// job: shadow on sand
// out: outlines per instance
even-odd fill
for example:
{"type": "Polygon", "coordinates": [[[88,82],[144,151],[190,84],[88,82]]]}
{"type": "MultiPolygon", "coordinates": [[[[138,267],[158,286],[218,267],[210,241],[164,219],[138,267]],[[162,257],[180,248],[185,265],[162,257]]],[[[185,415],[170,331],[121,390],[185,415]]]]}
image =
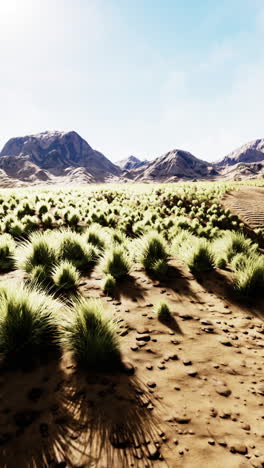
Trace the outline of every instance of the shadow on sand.
{"type": "Polygon", "coordinates": [[[200,274],[199,278],[195,279],[210,293],[212,293],[221,299],[226,302],[231,306],[239,306],[239,308],[247,314],[250,313],[260,318],[264,319],[264,301],[263,297],[243,298],[239,297],[234,290],[233,284],[231,276],[231,272],[227,271],[213,270],[215,271],[210,272],[210,275],[206,274],[200,274]]]}
{"type": "Polygon", "coordinates": [[[100,463],[100,467],[117,467],[142,466],[142,463],[152,466],[152,461],[160,455],[150,452],[151,443],[158,439],[158,423],[154,419],[151,410],[147,408],[148,404],[157,405],[154,398],[136,377],[123,374],[105,375],[76,371],[73,366],[66,366],[64,372],[58,361],[39,366],[27,371],[1,370],[0,453],[1,467],[12,468],[16,466],[20,468],[52,468],[96,466],[100,463]]]}

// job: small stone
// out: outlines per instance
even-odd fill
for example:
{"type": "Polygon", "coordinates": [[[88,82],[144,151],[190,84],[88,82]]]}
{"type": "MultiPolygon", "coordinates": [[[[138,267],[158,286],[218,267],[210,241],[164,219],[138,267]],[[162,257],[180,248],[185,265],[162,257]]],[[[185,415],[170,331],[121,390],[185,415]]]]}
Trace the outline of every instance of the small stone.
{"type": "Polygon", "coordinates": [[[225,346],[229,347],[233,346],[231,342],[229,340],[222,338],[224,339],[220,339],[220,343],[224,345],[225,346]]]}
{"type": "Polygon", "coordinates": [[[192,361],[186,358],[185,357],[182,361],[185,366],[192,365],[192,361]]]}
{"type": "Polygon", "coordinates": [[[150,460],[158,460],[160,456],[160,452],[158,447],[157,447],[153,444],[149,444],[148,447],[148,453],[147,458],[150,460]]]}
{"type": "Polygon", "coordinates": [[[234,453],[238,453],[243,455],[247,453],[247,448],[244,444],[237,442],[239,443],[235,443],[230,446],[230,452],[234,453]]]}
{"type": "Polygon", "coordinates": [[[138,346],[134,345],[136,346],[131,346],[130,350],[131,349],[133,351],[137,351],[138,350],[138,346]]]}
{"type": "Polygon", "coordinates": [[[148,381],[147,384],[147,386],[151,388],[155,388],[156,387],[156,383],[152,381],[148,381]]]}
{"type": "Polygon", "coordinates": [[[150,341],[150,335],[140,335],[142,336],[137,336],[136,339],[137,341],[141,341],[146,342],[150,341]]]}
{"type": "Polygon", "coordinates": [[[195,368],[191,368],[193,369],[189,369],[187,372],[187,375],[192,376],[190,377],[194,377],[197,376],[198,372],[195,368]]]}
{"type": "Polygon", "coordinates": [[[209,445],[215,445],[215,441],[213,439],[209,439],[208,442],[209,445]]]}
{"type": "Polygon", "coordinates": [[[241,428],[246,431],[250,431],[251,428],[249,424],[245,424],[245,423],[241,425],[241,428]]]}
{"type": "Polygon", "coordinates": [[[216,388],[216,392],[222,396],[223,396],[227,397],[231,395],[231,393],[232,393],[230,389],[228,389],[225,385],[219,384],[216,388]]]}

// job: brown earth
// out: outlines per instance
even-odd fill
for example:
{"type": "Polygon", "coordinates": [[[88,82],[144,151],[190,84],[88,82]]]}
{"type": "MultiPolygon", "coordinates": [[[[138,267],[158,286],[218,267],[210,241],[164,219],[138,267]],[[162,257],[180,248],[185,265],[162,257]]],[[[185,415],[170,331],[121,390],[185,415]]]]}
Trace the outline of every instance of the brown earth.
{"type": "Polygon", "coordinates": [[[241,187],[238,191],[234,191],[226,195],[223,201],[223,205],[228,208],[234,213],[238,215],[240,219],[250,227],[254,229],[257,228],[264,228],[264,187],[252,187],[248,186],[246,187],[241,187]]]}
{"type": "MultiPolygon", "coordinates": [[[[101,290],[102,274],[95,270],[89,278],[84,278],[79,290],[84,296],[101,298],[105,307],[117,320],[124,360],[132,365],[132,369],[127,366],[127,373],[112,375],[108,373],[96,374],[77,371],[70,355],[66,354],[61,361],[40,365],[34,370],[14,371],[2,370],[0,374],[0,466],[9,468],[40,467],[94,467],[107,468],[140,467],[161,467],[260,468],[264,466],[264,340],[264,301],[252,306],[237,304],[229,289],[230,273],[217,271],[197,281],[180,262],[172,262],[167,283],[153,281],[145,275],[141,268],[136,268],[129,279],[120,284],[116,298],[105,297],[101,290]],[[166,300],[174,316],[169,323],[163,324],[158,321],[153,309],[160,300],[166,300]]],[[[19,274],[15,272],[1,277],[15,281],[19,274]]]]}

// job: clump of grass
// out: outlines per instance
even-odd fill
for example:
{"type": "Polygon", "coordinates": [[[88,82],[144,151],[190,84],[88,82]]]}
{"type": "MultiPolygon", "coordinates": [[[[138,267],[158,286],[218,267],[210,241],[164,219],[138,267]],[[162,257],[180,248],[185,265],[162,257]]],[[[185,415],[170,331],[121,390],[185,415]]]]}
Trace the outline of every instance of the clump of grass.
{"type": "Polygon", "coordinates": [[[10,226],[9,228],[9,232],[14,238],[18,238],[23,236],[25,233],[25,226],[22,222],[18,221],[14,221],[10,226]]]}
{"type": "Polygon", "coordinates": [[[208,271],[212,270],[214,267],[214,256],[212,251],[210,242],[203,238],[198,238],[192,235],[189,240],[188,237],[184,242],[183,241],[178,249],[178,255],[184,262],[188,267],[193,274],[197,274],[208,271]]]}
{"type": "Polygon", "coordinates": [[[14,360],[23,358],[26,356],[37,356],[58,346],[59,342],[59,330],[57,321],[55,317],[61,305],[52,298],[40,291],[16,286],[10,284],[0,288],[0,353],[3,358],[14,360]]]}
{"type": "Polygon", "coordinates": [[[239,296],[247,298],[251,298],[257,296],[263,292],[264,284],[264,260],[263,256],[255,254],[248,256],[244,253],[244,258],[240,257],[238,263],[233,264],[235,268],[233,282],[234,280],[234,287],[239,296]]]}
{"type": "Polygon", "coordinates": [[[29,274],[29,278],[32,284],[43,288],[50,288],[52,284],[50,276],[50,272],[49,268],[48,270],[42,265],[38,265],[31,270],[29,274]]]}
{"type": "Polygon", "coordinates": [[[6,272],[12,270],[14,267],[15,242],[9,234],[4,234],[0,235],[0,272],[6,272]]]}
{"type": "Polygon", "coordinates": [[[102,288],[104,293],[107,294],[113,294],[114,290],[116,286],[116,279],[111,275],[109,274],[108,273],[103,282],[102,288]]]}
{"type": "Polygon", "coordinates": [[[152,269],[152,273],[154,277],[160,280],[162,280],[166,278],[168,271],[168,265],[167,261],[163,259],[159,259],[153,264],[152,269]]]}
{"type": "Polygon", "coordinates": [[[157,305],[156,311],[159,321],[163,322],[167,322],[171,320],[171,312],[166,302],[162,301],[157,305]]]}
{"type": "Polygon", "coordinates": [[[240,253],[250,255],[256,252],[258,247],[257,245],[252,243],[251,239],[246,238],[244,234],[240,232],[230,231],[226,231],[223,236],[215,240],[213,244],[213,249],[215,257],[216,266],[224,268],[226,264],[232,261],[233,257],[240,253]]]}
{"type": "Polygon", "coordinates": [[[56,248],[54,240],[52,237],[41,233],[34,233],[29,240],[22,244],[18,250],[16,259],[18,268],[22,269],[28,273],[31,273],[34,268],[40,266],[44,267],[47,273],[48,274],[51,269],[56,262],[57,258],[56,253],[56,248]]]}
{"type": "Polygon", "coordinates": [[[69,261],[65,260],[56,265],[53,269],[51,274],[51,278],[56,287],[62,290],[73,290],[77,288],[80,280],[80,275],[78,271],[75,266],[71,263],[69,261]]]}
{"type": "Polygon", "coordinates": [[[168,255],[166,242],[161,235],[154,231],[148,233],[140,240],[139,251],[139,260],[147,272],[156,273],[154,272],[160,273],[161,271],[165,272],[165,265],[167,265],[168,259],[168,255]]]}
{"type": "Polygon", "coordinates": [[[85,235],[87,242],[97,247],[101,250],[104,250],[106,246],[106,241],[105,237],[102,233],[102,227],[98,224],[92,224],[87,230],[85,235]]]}
{"type": "Polygon", "coordinates": [[[129,274],[130,268],[130,264],[128,256],[121,247],[117,246],[113,246],[110,250],[106,252],[103,258],[102,257],[101,267],[104,273],[108,275],[108,274],[117,279],[123,278],[129,274]]]}
{"type": "Polygon", "coordinates": [[[121,362],[121,354],[115,327],[114,323],[104,314],[101,303],[95,300],[80,298],[72,307],[74,313],[72,320],[66,328],[66,339],[68,347],[73,353],[76,362],[82,367],[89,369],[95,369],[97,370],[118,368],[121,362]]]}
{"type": "Polygon", "coordinates": [[[97,262],[98,256],[98,251],[95,246],[86,243],[84,238],[80,234],[70,231],[66,230],[60,232],[58,239],[59,246],[58,247],[58,258],[61,260],[67,260],[71,262],[79,271],[87,271],[93,265],[97,262]]]}

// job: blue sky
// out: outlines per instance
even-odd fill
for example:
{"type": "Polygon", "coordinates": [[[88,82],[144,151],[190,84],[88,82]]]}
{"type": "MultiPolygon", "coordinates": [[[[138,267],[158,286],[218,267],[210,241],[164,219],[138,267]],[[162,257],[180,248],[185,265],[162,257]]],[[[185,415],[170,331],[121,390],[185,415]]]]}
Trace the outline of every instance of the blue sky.
{"type": "Polygon", "coordinates": [[[210,161],[218,159],[242,144],[256,138],[264,138],[263,112],[264,108],[264,0],[40,0],[0,0],[0,108],[0,148],[11,137],[52,129],[75,130],[93,146],[114,161],[133,154],[139,157],[151,159],[174,148],[189,150],[196,156],[210,161]]]}

